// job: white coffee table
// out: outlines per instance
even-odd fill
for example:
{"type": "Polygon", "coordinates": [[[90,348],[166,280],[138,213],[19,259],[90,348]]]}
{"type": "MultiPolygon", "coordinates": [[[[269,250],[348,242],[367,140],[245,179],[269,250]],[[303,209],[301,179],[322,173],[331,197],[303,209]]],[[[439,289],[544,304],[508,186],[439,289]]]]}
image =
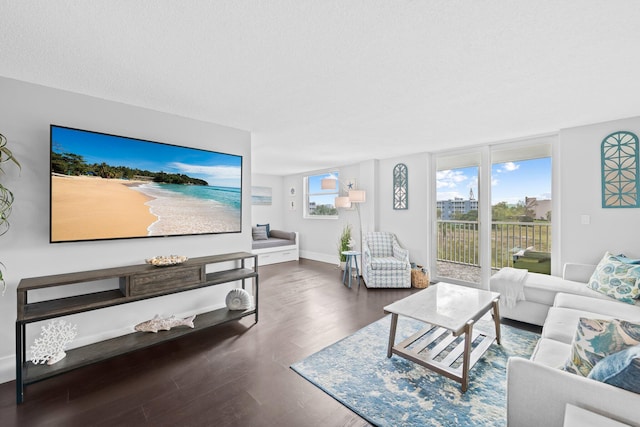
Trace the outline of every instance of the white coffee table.
{"type": "Polygon", "coordinates": [[[499,293],[441,282],[424,290],[384,307],[385,312],[392,314],[387,357],[396,354],[461,383],[463,393],[467,390],[469,382],[469,371],[495,340],[500,345],[499,293]],[[397,322],[400,315],[412,318],[428,324],[426,328],[418,332],[400,343],[395,344],[397,322]],[[492,308],[495,327],[495,336],[484,332],[474,330],[474,324],[492,308]],[[437,357],[461,335],[465,338],[459,343],[441,360],[437,357]],[[482,335],[482,340],[472,351],[472,342],[482,335]],[[463,360],[459,367],[453,368],[454,363],[462,354],[463,360]],[[427,348],[432,342],[442,339],[432,348],[427,348]],[[412,344],[418,342],[417,346],[412,344]]]}

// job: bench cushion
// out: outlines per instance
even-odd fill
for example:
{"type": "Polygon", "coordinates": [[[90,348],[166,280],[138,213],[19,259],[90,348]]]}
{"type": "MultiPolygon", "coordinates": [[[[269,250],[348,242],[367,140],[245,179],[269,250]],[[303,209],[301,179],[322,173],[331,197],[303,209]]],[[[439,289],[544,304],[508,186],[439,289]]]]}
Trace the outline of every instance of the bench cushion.
{"type": "Polygon", "coordinates": [[[252,244],[252,249],[262,249],[276,247],[295,245],[295,241],[284,239],[274,238],[270,238],[266,240],[254,240],[252,244]]]}

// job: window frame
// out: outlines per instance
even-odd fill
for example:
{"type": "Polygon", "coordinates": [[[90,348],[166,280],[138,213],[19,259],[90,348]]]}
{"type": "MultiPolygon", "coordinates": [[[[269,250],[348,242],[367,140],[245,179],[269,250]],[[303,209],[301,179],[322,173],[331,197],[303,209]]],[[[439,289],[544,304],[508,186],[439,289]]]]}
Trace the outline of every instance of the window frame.
{"type": "MultiPolygon", "coordinates": [[[[561,246],[559,230],[560,225],[558,220],[561,216],[560,205],[560,190],[558,182],[559,170],[558,161],[558,133],[551,133],[516,140],[506,141],[469,148],[439,151],[432,154],[429,159],[431,168],[430,179],[430,194],[429,199],[432,207],[427,218],[432,224],[432,230],[437,230],[437,172],[442,169],[455,169],[469,163],[470,159],[478,158],[479,174],[480,183],[476,197],[480,204],[478,211],[478,220],[480,224],[480,246],[481,286],[488,286],[491,275],[491,187],[491,171],[493,163],[501,163],[507,161],[529,160],[538,157],[551,157],[551,190],[552,194],[551,217],[552,230],[551,235],[551,275],[561,275],[560,258],[561,246]]],[[[430,251],[429,262],[434,271],[433,279],[448,281],[452,283],[465,284],[469,283],[454,279],[440,276],[437,270],[437,235],[434,231],[430,237],[429,247],[430,251]]]]}
{"type": "Polygon", "coordinates": [[[340,195],[340,187],[339,172],[336,170],[332,170],[321,173],[310,174],[304,176],[304,213],[303,218],[316,220],[339,219],[339,214],[334,201],[329,204],[335,210],[335,214],[312,214],[310,207],[312,202],[312,198],[317,197],[331,197],[333,200],[340,195]],[[336,188],[331,190],[324,190],[312,191],[310,188],[310,183],[315,179],[322,180],[320,179],[334,177],[336,180],[336,188]]]}

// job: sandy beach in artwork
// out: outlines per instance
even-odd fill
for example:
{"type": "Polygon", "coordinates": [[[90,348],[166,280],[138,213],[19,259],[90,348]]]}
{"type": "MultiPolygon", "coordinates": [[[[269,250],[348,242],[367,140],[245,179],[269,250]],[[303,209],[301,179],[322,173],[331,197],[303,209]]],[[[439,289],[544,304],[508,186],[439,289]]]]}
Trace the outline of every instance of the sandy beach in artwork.
{"type": "Polygon", "coordinates": [[[148,236],[148,229],[158,218],[150,212],[149,207],[144,204],[154,199],[129,187],[140,184],[134,181],[81,176],[53,176],[51,185],[52,197],[55,201],[52,207],[52,241],[82,240],[121,237],[148,236]]]}

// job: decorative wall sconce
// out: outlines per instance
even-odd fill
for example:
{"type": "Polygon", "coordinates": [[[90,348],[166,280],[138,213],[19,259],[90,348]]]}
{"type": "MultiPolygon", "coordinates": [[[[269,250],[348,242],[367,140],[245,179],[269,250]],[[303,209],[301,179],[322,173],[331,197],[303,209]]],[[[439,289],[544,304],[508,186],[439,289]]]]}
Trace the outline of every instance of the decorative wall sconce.
{"type": "Polygon", "coordinates": [[[395,166],[393,170],[393,210],[404,210],[408,209],[408,167],[404,164],[400,163],[395,166]]]}
{"type": "Polygon", "coordinates": [[[639,145],[638,138],[635,134],[625,131],[619,131],[606,136],[601,145],[602,177],[602,208],[633,208],[640,207],[639,191],[640,187],[639,152],[639,145]]]}

